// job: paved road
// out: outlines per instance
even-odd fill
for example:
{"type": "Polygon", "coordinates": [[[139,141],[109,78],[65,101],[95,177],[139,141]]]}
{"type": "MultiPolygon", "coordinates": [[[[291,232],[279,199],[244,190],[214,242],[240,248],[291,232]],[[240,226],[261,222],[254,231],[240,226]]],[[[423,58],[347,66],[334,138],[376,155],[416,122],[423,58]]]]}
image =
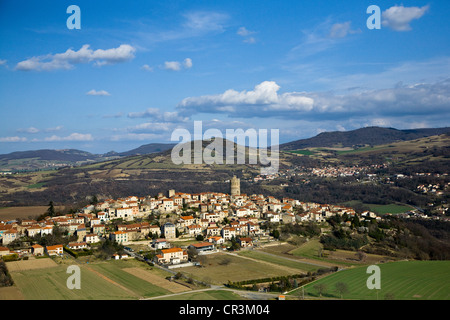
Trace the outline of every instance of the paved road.
{"type": "Polygon", "coordinates": [[[269,293],[251,292],[227,288],[223,286],[219,286],[211,285],[211,287],[203,289],[188,291],[186,292],[176,293],[148,298],[143,298],[140,300],[147,300],[164,299],[185,294],[190,294],[198,292],[214,291],[219,290],[230,291],[235,293],[245,298],[253,300],[267,300],[276,298],[280,295],[278,294],[269,293]]]}

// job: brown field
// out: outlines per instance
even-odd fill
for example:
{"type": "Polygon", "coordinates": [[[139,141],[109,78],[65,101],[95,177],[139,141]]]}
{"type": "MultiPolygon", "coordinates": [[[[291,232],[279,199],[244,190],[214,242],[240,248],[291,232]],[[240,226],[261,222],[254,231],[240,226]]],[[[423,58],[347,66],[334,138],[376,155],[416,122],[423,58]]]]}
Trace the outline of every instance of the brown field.
{"type": "Polygon", "coordinates": [[[173,293],[178,293],[188,291],[190,291],[190,288],[174,282],[172,282],[161,277],[150,273],[143,269],[138,267],[133,267],[131,268],[124,268],[123,270],[141,279],[157,286],[165,289],[173,293]]]}
{"type": "Polygon", "coordinates": [[[29,270],[40,269],[45,269],[58,266],[52,259],[48,258],[43,258],[39,259],[35,259],[25,260],[6,262],[7,267],[10,273],[11,272],[17,272],[29,270]]]}
{"type": "MultiPolygon", "coordinates": [[[[4,207],[0,208],[0,220],[10,220],[19,218],[22,219],[36,218],[36,217],[45,213],[49,206],[25,206],[23,207],[4,207]]],[[[56,211],[63,209],[65,207],[58,207],[54,206],[56,211]]]]}
{"type": "Polygon", "coordinates": [[[0,288],[0,300],[24,300],[24,297],[20,290],[15,286],[11,286],[13,287],[6,287],[0,288]]]}

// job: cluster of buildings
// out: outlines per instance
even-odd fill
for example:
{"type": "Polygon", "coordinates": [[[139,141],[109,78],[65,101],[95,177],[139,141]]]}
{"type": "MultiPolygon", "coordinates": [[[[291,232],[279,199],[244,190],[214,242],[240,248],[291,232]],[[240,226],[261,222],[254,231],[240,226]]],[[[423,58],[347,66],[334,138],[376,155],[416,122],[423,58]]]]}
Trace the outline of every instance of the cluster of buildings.
{"type": "MultiPolygon", "coordinates": [[[[225,241],[236,240],[241,247],[253,246],[258,239],[268,236],[267,223],[297,223],[305,221],[322,222],[334,214],[342,215],[346,214],[350,218],[357,213],[352,209],[345,207],[302,202],[291,198],[277,198],[260,194],[247,195],[240,192],[240,180],[234,176],[230,183],[231,194],[209,192],[193,194],[176,192],[172,189],[165,195],[161,193],[153,197],[131,197],[116,199],[107,199],[97,204],[84,207],[77,213],[45,218],[40,221],[30,220],[0,222],[0,237],[3,248],[15,240],[25,236],[29,239],[37,235],[52,234],[55,226],[69,236],[76,235],[77,242],[69,243],[68,248],[74,250],[84,249],[107,238],[120,244],[127,245],[137,240],[151,240],[150,246],[159,252],[155,257],[155,261],[162,264],[186,262],[187,254],[185,249],[172,247],[171,242],[176,239],[200,239],[201,243],[192,248],[202,253],[211,252],[225,246],[225,241]]],[[[62,245],[41,248],[30,246],[27,254],[37,254],[60,255],[63,251],[62,245]]],[[[379,218],[371,212],[366,212],[362,217],[379,218]]]]}

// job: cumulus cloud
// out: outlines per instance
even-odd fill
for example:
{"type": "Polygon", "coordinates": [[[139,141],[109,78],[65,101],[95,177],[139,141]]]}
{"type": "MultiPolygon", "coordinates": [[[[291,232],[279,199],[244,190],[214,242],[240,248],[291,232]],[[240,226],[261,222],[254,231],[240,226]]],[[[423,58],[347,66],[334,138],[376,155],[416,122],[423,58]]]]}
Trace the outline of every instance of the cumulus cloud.
{"type": "Polygon", "coordinates": [[[198,112],[217,113],[235,113],[246,112],[240,107],[245,107],[256,115],[260,112],[287,110],[301,110],[305,111],[312,108],[314,100],[300,93],[295,92],[289,93],[278,94],[280,86],[273,81],[265,81],[255,86],[254,90],[248,91],[238,91],[230,89],[221,94],[196,97],[191,97],[183,99],[177,106],[181,113],[193,114],[198,112]]]}
{"type": "Polygon", "coordinates": [[[221,94],[186,98],[181,101],[177,107],[180,114],[184,116],[189,116],[200,113],[210,113],[225,114],[230,117],[241,118],[257,117],[262,118],[276,117],[286,119],[306,119],[317,121],[328,119],[359,117],[370,117],[375,118],[396,117],[408,115],[418,116],[422,115],[435,114],[448,115],[450,108],[450,79],[432,83],[420,83],[408,85],[399,84],[392,88],[388,88],[372,90],[365,90],[343,94],[336,94],[332,92],[293,92],[279,93],[280,86],[272,81],[266,81],[259,84],[251,91],[237,91],[230,89],[221,94]]]}
{"type": "Polygon", "coordinates": [[[175,71],[179,71],[183,68],[186,69],[190,69],[193,65],[192,61],[190,58],[186,58],[183,62],[175,61],[166,61],[163,68],[167,70],[175,71]]]}
{"type": "Polygon", "coordinates": [[[28,139],[24,137],[12,136],[8,137],[0,137],[0,142],[26,142],[28,139]]]}
{"type": "Polygon", "coordinates": [[[63,53],[53,54],[55,55],[50,54],[42,56],[33,57],[18,63],[15,68],[16,70],[25,71],[48,71],[61,69],[66,70],[73,69],[75,64],[85,64],[93,62],[97,66],[120,63],[128,61],[134,58],[135,48],[127,44],[123,44],[116,48],[106,49],[107,50],[100,49],[94,50],[90,49],[90,45],[84,45],[77,51],[70,49],[63,53]]]}
{"type": "Polygon", "coordinates": [[[86,95],[97,96],[110,96],[110,93],[104,90],[97,91],[93,89],[93,90],[88,91],[86,94],[86,95]]]}
{"type": "Polygon", "coordinates": [[[94,140],[92,135],[90,134],[73,133],[68,136],[64,137],[62,137],[54,135],[53,136],[44,138],[43,140],[47,142],[51,142],[68,141],[92,141],[94,140]]]}
{"type": "Polygon", "coordinates": [[[421,18],[429,9],[429,5],[421,7],[404,7],[403,5],[399,6],[396,5],[386,10],[382,13],[382,25],[390,28],[396,31],[407,31],[411,30],[410,23],[414,20],[421,18]]]}

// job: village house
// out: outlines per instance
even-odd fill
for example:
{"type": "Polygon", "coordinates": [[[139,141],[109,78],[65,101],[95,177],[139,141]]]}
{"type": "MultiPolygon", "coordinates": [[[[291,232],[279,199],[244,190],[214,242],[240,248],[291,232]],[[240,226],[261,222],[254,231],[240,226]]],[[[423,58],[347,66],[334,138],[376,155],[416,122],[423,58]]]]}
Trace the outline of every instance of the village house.
{"type": "Polygon", "coordinates": [[[195,250],[196,253],[201,254],[215,252],[216,250],[214,244],[210,242],[202,242],[200,243],[192,244],[188,246],[188,249],[195,250]]]}
{"type": "Polygon", "coordinates": [[[45,253],[50,256],[59,256],[63,255],[63,245],[61,244],[58,245],[48,246],[45,247],[45,253]]]}
{"type": "Polygon", "coordinates": [[[19,233],[17,230],[13,229],[9,229],[9,230],[4,231],[2,237],[2,244],[5,245],[9,244],[10,243],[19,238],[19,233]]]}
{"type": "Polygon", "coordinates": [[[87,249],[88,247],[87,243],[83,242],[72,242],[67,245],[69,249],[76,250],[87,249]]]}
{"type": "Polygon", "coordinates": [[[166,239],[175,239],[176,237],[176,228],[174,224],[170,223],[165,223],[162,227],[162,233],[166,239]]]}
{"type": "Polygon", "coordinates": [[[236,229],[231,227],[223,227],[221,231],[221,236],[226,240],[231,240],[231,238],[236,236],[236,229]]]}
{"type": "Polygon", "coordinates": [[[218,236],[212,236],[206,239],[206,240],[214,244],[215,245],[222,245],[225,241],[222,237],[218,236]]]}
{"type": "Polygon", "coordinates": [[[128,238],[128,232],[122,231],[116,231],[110,233],[110,240],[121,244],[125,244],[128,243],[129,239],[128,238]]]}
{"type": "Polygon", "coordinates": [[[8,255],[10,255],[10,252],[9,248],[5,247],[0,247],[0,257],[8,255]]]}
{"type": "Polygon", "coordinates": [[[99,235],[105,235],[106,231],[105,225],[101,224],[102,225],[96,225],[92,226],[92,233],[99,235]]]}
{"type": "Polygon", "coordinates": [[[188,260],[188,255],[186,251],[180,248],[172,248],[168,249],[162,249],[160,254],[157,254],[154,259],[159,264],[178,264],[189,261],[188,260]]]}
{"type": "Polygon", "coordinates": [[[171,245],[170,244],[166,239],[160,238],[158,239],[153,239],[151,245],[154,249],[159,249],[157,250],[164,249],[170,248],[171,245]]]}
{"type": "Polygon", "coordinates": [[[248,247],[253,246],[253,242],[252,238],[246,237],[242,238],[240,238],[237,240],[241,247],[248,247]]]}
{"type": "Polygon", "coordinates": [[[100,238],[99,238],[98,234],[94,233],[90,234],[87,234],[85,237],[85,242],[89,244],[96,243],[100,242],[100,238]]]}
{"type": "Polygon", "coordinates": [[[38,256],[42,256],[44,253],[44,247],[38,244],[35,244],[31,246],[32,252],[33,255],[38,256]]]}
{"type": "Polygon", "coordinates": [[[202,233],[202,228],[201,226],[196,224],[197,225],[189,225],[186,229],[187,234],[193,236],[195,236],[202,233]]]}

